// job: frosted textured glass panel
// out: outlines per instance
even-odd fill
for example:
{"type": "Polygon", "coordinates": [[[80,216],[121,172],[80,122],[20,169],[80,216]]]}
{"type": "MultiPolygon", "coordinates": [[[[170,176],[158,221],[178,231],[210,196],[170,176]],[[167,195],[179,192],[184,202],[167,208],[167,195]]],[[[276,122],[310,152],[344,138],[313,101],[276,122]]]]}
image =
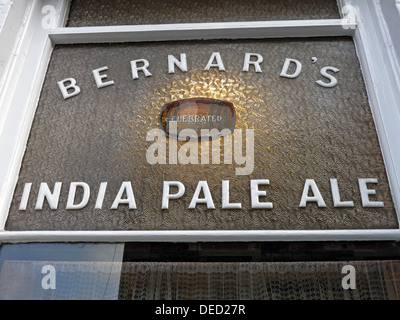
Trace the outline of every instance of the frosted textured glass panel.
{"type": "MultiPolygon", "coordinates": [[[[156,43],[83,45],[60,45],[55,48],[44,84],[6,227],[10,230],[269,230],[382,229],[397,228],[398,224],[379,144],[352,38],[325,39],[160,42],[156,43]],[[248,175],[237,175],[236,169],[245,166],[234,159],[233,164],[224,164],[223,138],[220,145],[221,164],[205,164],[188,164],[171,164],[167,156],[165,164],[149,164],[146,154],[153,142],[145,139],[150,130],[159,128],[159,116],[163,106],[172,101],[197,97],[209,98],[232,102],[236,110],[236,129],[243,130],[243,153],[249,140],[245,129],[254,129],[254,168],[248,175]],[[82,210],[65,210],[70,182],[86,182],[90,187],[90,200],[82,210]],[[52,191],[56,182],[63,182],[57,209],[51,210],[46,200],[42,210],[35,209],[40,182],[46,182],[52,191]],[[170,200],[168,211],[161,208],[163,181],[179,181],[187,188],[182,198],[170,200]],[[250,180],[268,179],[271,184],[258,187],[267,193],[259,201],[273,203],[273,209],[253,209],[251,203],[250,180]],[[207,181],[216,209],[207,209],[206,204],[199,204],[193,209],[188,208],[199,181],[207,181]],[[314,180],[325,203],[325,209],[310,201],[304,209],[299,207],[306,179],[314,180]],[[358,182],[359,178],[374,178],[378,184],[367,184],[368,188],[376,190],[376,195],[369,195],[370,200],[385,203],[383,208],[363,207],[358,182]],[[137,207],[133,209],[121,203],[115,211],[111,208],[124,181],[131,181],[137,207]],[[64,100],[57,82],[70,77],[75,78],[82,91],[79,95],[64,100]],[[279,77],[286,58],[295,59],[303,64],[300,75],[294,79],[279,77]],[[230,180],[230,203],[242,203],[242,209],[221,209],[221,180],[230,180]],[[180,58],[180,53],[187,53],[187,73],[177,68],[173,74],[168,73],[168,54],[180,58]],[[258,73],[252,64],[248,72],[242,72],[245,53],[258,53],[264,58],[258,73]],[[353,201],[354,207],[334,207],[330,183],[331,178],[337,179],[341,201],[353,201]],[[140,71],[138,79],[132,80],[131,60],[146,59],[151,77],[140,71]],[[340,69],[337,73],[329,72],[338,82],[334,88],[321,87],[316,81],[330,82],[320,72],[326,65],[340,69]],[[105,66],[109,68],[100,74],[107,75],[104,81],[114,80],[114,85],[98,89],[91,71],[105,66]],[[213,52],[218,52],[226,70],[215,67],[204,70],[213,52]],[[25,183],[33,183],[26,210],[19,210],[25,183]],[[101,182],[108,182],[102,208],[95,209],[101,182]]],[[[287,74],[295,72],[293,62],[287,74]]],[[[74,203],[80,202],[79,191],[74,203]]],[[[178,149],[186,143],[179,140],[178,149]]],[[[167,140],[168,151],[172,140],[167,140]]],[[[126,192],[120,197],[127,198],[126,192]]]]}
{"type": "Polygon", "coordinates": [[[231,0],[145,0],[72,0],[68,23],[68,27],[97,26],[116,25],[151,24],[190,23],[215,22],[256,21],[279,20],[327,19],[340,19],[337,3],[335,0],[253,0],[249,1],[231,0]]]}

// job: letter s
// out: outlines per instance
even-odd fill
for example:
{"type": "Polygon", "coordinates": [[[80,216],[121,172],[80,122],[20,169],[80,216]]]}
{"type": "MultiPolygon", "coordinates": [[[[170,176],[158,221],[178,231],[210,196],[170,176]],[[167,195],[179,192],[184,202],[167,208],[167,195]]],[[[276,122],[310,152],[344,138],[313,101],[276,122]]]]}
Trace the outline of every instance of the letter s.
{"type": "Polygon", "coordinates": [[[321,80],[316,81],[317,84],[323,87],[330,88],[334,87],[336,86],[338,82],[336,78],[326,72],[328,71],[332,71],[336,73],[340,71],[340,70],[334,67],[332,67],[328,66],[321,69],[321,75],[330,80],[330,82],[328,83],[324,82],[321,80]]]}

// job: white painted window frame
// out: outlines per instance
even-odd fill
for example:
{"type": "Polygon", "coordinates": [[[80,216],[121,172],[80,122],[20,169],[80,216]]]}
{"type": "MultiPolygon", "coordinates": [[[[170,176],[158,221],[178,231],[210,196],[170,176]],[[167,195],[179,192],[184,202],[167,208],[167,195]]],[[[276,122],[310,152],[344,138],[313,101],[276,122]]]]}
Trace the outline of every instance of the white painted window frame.
{"type": "Polygon", "coordinates": [[[339,7],[352,6],[358,9],[357,21],[347,21],[346,17],[336,20],[273,21],[261,22],[173,24],[165,25],[117,26],[73,28],[64,28],[69,8],[69,0],[26,0],[25,25],[20,42],[10,59],[7,77],[7,91],[0,94],[0,150],[7,150],[0,153],[0,242],[76,242],[80,241],[97,242],[162,241],[185,242],[208,241],[305,241],[400,240],[400,230],[306,230],[296,231],[292,230],[206,231],[185,230],[181,231],[6,231],[5,225],[36,108],[52,50],[56,44],[83,43],[153,41],[209,39],[277,38],[331,36],[353,36],[362,69],[379,138],[395,206],[398,217],[400,210],[400,144],[397,140],[400,135],[400,73],[399,62],[396,55],[400,49],[393,46],[383,15],[381,4],[378,0],[338,0],[339,7]],[[47,13],[41,10],[47,4],[57,9],[51,29],[43,27],[42,22],[47,13]]]}

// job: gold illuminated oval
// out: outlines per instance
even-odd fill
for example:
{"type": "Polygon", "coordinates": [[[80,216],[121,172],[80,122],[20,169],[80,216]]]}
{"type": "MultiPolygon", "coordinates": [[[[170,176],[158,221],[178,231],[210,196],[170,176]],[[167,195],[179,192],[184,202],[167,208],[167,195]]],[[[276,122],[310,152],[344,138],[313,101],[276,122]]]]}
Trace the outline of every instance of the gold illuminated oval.
{"type": "Polygon", "coordinates": [[[167,136],[180,140],[192,140],[211,139],[221,137],[232,133],[235,126],[236,118],[235,109],[232,103],[220,100],[207,98],[190,98],[171,102],[164,105],[159,119],[161,128],[167,136]]]}

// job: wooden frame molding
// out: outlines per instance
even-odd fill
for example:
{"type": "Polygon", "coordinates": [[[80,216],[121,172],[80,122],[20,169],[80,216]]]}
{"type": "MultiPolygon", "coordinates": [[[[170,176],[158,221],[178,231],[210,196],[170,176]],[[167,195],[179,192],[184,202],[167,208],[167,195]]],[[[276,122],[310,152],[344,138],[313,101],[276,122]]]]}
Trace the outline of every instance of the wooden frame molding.
{"type": "Polygon", "coordinates": [[[54,45],[80,43],[159,41],[209,39],[277,38],[336,36],[353,36],[364,76],[392,193],[398,217],[400,210],[400,113],[400,78],[399,62],[397,58],[400,48],[394,48],[384,23],[385,19],[378,0],[338,0],[339,8],[350,6],[358,9],[357,21],[348,21],[343,13],[343,19],[329,20],[318,20],[185,24],[64,28],[69,6],[69,0],[32,0],[28,2],[31,6],[27,18],[20,49],[16,54],[21,58],[9,71],[9,83],[14,89],[7,92],[1,105],[0,134],[0,150],[6,150],[0,158],[0,242],[117,242],[140,241],[152,242],[163,241],[180,242],[215,241],[335,241],[400,240],[400,229],[391,230],[321,230],[315,231],[305,230],[275,231],[263,230],[241,231],[237,230],[225,231],[51,231],[5,231],[5,224],[12,199],[30,130],[48,64],[54,45]],[[47,4],[57,9],[53,29],[45,29],[40,23],[44,16],[42,10],[47,4]]]}
{"type": "Polygon", "coordinates": [[[355,24],[351,22],[345,22],[339,19],[331,20],[305,20],[250,22],[203,23],[183,24],[171,24],[128,26],[92,27],[70,28],[58,28],[50,31],[49,36],[54,44],[91,43],[99,43],[104,42],[108,43],[125,42],[156,41],[185,40],[214,39],[234,39],[267,38],[298,37],[344,36],[349,36],[353,35],[356,28],[355,24]]]}

